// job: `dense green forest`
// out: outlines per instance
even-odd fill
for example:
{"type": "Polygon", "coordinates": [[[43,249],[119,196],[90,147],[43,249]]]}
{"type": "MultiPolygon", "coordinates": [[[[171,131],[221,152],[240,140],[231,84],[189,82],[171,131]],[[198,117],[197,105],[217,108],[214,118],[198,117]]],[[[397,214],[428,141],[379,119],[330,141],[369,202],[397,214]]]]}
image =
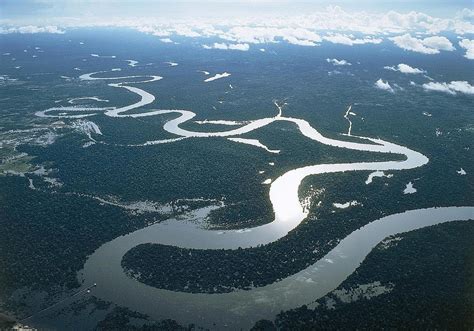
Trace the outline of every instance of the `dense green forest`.
{"type": "Polygon", "coordinates": [[[417,181],[418,193],[406,196],[402,192],[408,179],[418,175],[420,170],[412,170],[412,174],[398,173],[392,178],[375,178],[373,183],[369,185],[364,184],[366,177],[360,173],[331,174],[312,177],[305,180],[300,190],[303,195],[308,194],[311,186],[318,188],[328,188],[315,199],[308,218],[286,236],[276,242],[260,247],[236,250],[192,250],[154,244],[146,244],[135,247],[125,255],[122,264],[130,275],[141,274],[140,281],[156,287],[189,292],[229,292],[232,287],[246,289],[252,286],[263,286],[302,270],[322,257],[347,235],[362,226],[380,217],[406,210],[434,206],[469,205],[473,197],[465,194],[470,190],[471,183],[460,176],[451,183],[451,195],[446,195],[444,189],[433,182],[437,189],[430,189],[426,174],[425,181],[417,181]],[[347,202],[355,199],[362,204],[346,209],[338,209],[333,206],[332,202],[347,202]],[[165,270],[155,267],[161,265],[170,266],[165,270]]]}
{"type": "MultiPolygon", "coordinates": [[[[267,223],[274,220],[265,179],[274,179],[293,168],[324,163],[401,160],[401,155],[382,155],[325,146],[303,136],[292,123],[276,122],[242,136],[258,140],[271,149],[282,150],[277,154],[222,138],[185,139],[174,143],[149,146],[129,146],[150,140],[176,138],[162,128],[175,114],[138,118],[111,118],[101,114],[88,118],[99,126],[104,135],[93,135],[97,143],[83,149],[87,136],[70,127],[77,119],[65,119],[60,128],[53,125],[57,118],[39,118],[33,113],[57,106],[70,106],[70,98],[94,95],[111,101],[106,106],[126,106],[138,101],[137,95],[107,85],[110,81],[80,81],[79,74],[121,67],[121,73],[107,72],[103,76],[161,74],[164,80],[137,86],[153,94],[157,100],[147,108],[134,109],[134,113],[154,109],[189,109],[197,114],[194,120],[251,120],[277,115],[274,99],[287,102],[282,115],[306,120],[326,137],[359,142],[359,138],[340,136],[349,128],[344,113],[352,103],[352,134],[382,139],[403,145],[428,156],[431,162],[418,169],[389,172],[393,178],[375,178],[370,186],[365,184],[369,171],[306,177],[300,188],[300,199],[313,195],[309,216],[284,238],[263,247],[233,250],[193,250],[150,244],[136,246],[125,255],[121,265],[131,275],[142,272],[141,282],[154,286],[178,291],[215,293],[266,285],[298,272],[317,261],[353,230],[383,216],[419,207],[472,205],[474,200],[473,125],[473,97],[421,91],[422,75],[411,77],[382,69],[406,59],[428,71],[431,78],[441,82],[463,78],[464,64],[443,54],[424,58],[391,48],[384,42],[379,54],[370,44],[356,49],[337,46],[296,48],[272,44],[267,52],[209,52],[195,45],[178,49],[160,47],[155,36],[124,32],[134,47],[117,39],[113,32],[68,31],[68,34],[0,35],[2,42],[17,53],[15,62],[1,62],[2,74],[8,74],[13,80],[0,82],[3,94],[0,118],[0,310],[19,318],[70,295],[80,285],[77,276],[88,256],[109,240],[188,210],[222,200],[224,207],[212,211],[206,222],[213,229],[238,229],[267,223]],[[101,202],[89,196],[125,202],[148,201],[175,206],[175,213],[133,213],[101,202]],[[210,84],[203,83],[203,74],[196,71],[232,72],[232,77],[210,84]],[[381,76],[402,87],[393,93],[377,90],[372,84],[381,76]],[[328,75],[335,68],[324,59],[336,56],[350,60],[355,65],[338,68],[339,75],[328,75]],[[63,186],[52,187],[42,175],[27,173],[43,165],[63,186]],[[32,61],[29,50],[37,44],[48,52],[32,61]],[[338,210],[332,204],[357,200],[360,205],[338,210]],[[403,189],[410,180],[418,192],[404,196],[403,189]],[[91,53],[99,50],[118,58],[91,58],[91,53]],[[52,133],[52,142],[40,143],[36,140],[45,132],[52,133]],[[172,68],[162,62],[173,57],[180,65],[172,68]],[[138,67],[129,67],[123,59],[139,59],[138,67]],[[461,167],[468,173],[465,177],[456,173],[461,167]],[[3,174],[4,169],[16,169],[17,173],[3,174]],[[13,163],[9,158],[28,153],[13,163]],[[411,78],[419,86],[411,88],[411,78]],[[28,187],[32,178],[35,188],[28,187]],[[186,199],[204,198],[199,202],[186,199]]],[[[404,239],[390,249],[375,249],[355,274],[350,276],[341,289],[377,281],[394,286],[389,293],[328,309],[324,303],[335,296],[321,299],[319,308],[307,307],[281,313],[275,321],[260,321],[254,329],[341,329],[349,324],[363,330],[386,324],[387,328],[472,329],[472,287],[472,240],[474,232],[472,223],[448,224],[403,235],[404,239]]],[[[189,330],[194,326],[180,326],[172,321],[152,322],[139,313],[115,306],[97,326],[97,330],[189,330]]],[[[198,131],[226,130],[234,127],[189,122],[181,127],[198,131]]],[[[88,100],[88,106],[105,106],[88,100]]],[[[96,302],[102,308],[110,303],[96,302]]]]}
{"type": "Polygon", "coordinates": [[[151,222],[160,220],[160,214],[154,214],[150,217],[142,216],[133,216],[114,206],[101,205],[97,201],[72,195],[46,193],[38,190],[30,190],[27,185],[27,179],[18,177],[0,177],[0,202],[2,206],[2,213],[0,219],[0,270],[0,290],[2,299],[10,309],[15,308],[19,316],[30,308],[22,305],[23,299],[12,296],[17,289],[24,289],[49,292],[52,294],[80,286],[75,275],[83,267],[86,257],[103,243],[118,236],[140,228],[151,222]]]}
{"type": "MultiPolygon", "coordinates": [[[[268,197],[269,186],[261,183],[268,178],[275,179],[287,171],[299,166],[305,166],[320,163],[327,163],[360,161],[393,160],[402,159],[399,155],[376,154],[335,148],[315,143],[309,139],[302,138],[295,126],[287,123],[277,123],[261,130],[270,147],[283,150],[278,155],[267,153],[262,149],[229,141],[222,138],[188,139],[171,144],[141,147],[130,147],[112,144],[97,144],[86,149],[82,148],[81,136],[73,135],[66,136],[47,148],[36,146],[25,146],[19,150],[36,157],[35,162],[46,163],[58,170],[56,174],[64,184],[62,191],[90,194],[103,197],[109,195],[116,196],[126,201],[140,201],[148,200],[165,203],[185,198],[198,198],[222,200],[226,201],[226,207],[212,213],[208,223],[218,227],[233,228],[241,228],[266,223],[272,220],[271,206],[268,197]],[[275,166],[268,165],[274,161],[275,166]]],[[[139,120],[125,119],[126,126],[130,131],[136,126],[140,132],[157,131],[156,126],[143,126],[139,120]]],[[[117,126],[121,128],[120,119],[117,126]]],[[[115,136],[107,137],[114,140],[115,136]]]]}
{"type": "Polygon", "coordinates": [[[130,331],[194,331],[203,330],[200,328],[196,328],[193,324],[186,327],[182,326],[173,320],[163,320],[158,322],[149,320],[147,316],[122,307],[115,307],[112,311],[107,314],[106,317],[97,324],[95,331],[123,331],[121,330],[130,331]]]}
{"type": "Polygon", "coordinates": [[[280,313],[274,322],[260,321],[253,330],[312,330],[316,329],[333,330],[347,329],[348,324],[351,329],[364,330],[382,329],[445,330],[472,330],[474,326],[474,241],[474,221],[446,223],[390,237],[402,237],[387,246],[388,239],[378,245],[367,257],[360,267],[339,286],[336,290],[346,290],[377,281],[390,287],[392,291],[370,298],[363,298],[346,304],[338,298],[334,291],[313,303],[311,308],[307,306],[280,313]]]}
{"type": "Polygon", "coordinates": [[[15,324],[16,323],[9,318],[5,317],[1,315],[0,316],[0,330],[10,330],[15,324]]]}

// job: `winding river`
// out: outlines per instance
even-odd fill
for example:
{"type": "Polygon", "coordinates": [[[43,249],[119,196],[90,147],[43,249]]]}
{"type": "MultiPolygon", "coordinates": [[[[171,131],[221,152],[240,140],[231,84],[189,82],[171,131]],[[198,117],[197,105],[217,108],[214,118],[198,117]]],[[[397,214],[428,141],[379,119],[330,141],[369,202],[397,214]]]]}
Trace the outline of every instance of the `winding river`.
{"type": "Polygon", "coordinates": [[[273,319],[277,313],[309,303],[333,290],[356,269],[373,247],[387,236],[453,220],[466,220],[474,218],[474,207],[450,207],[413,210],[380,218],[355,231],[345,238],[321,260],[290,277],[266,286],[245,291],[241,290],[222,294],[200,294],[168,291],[147,286],[127,276],[120,265],[124,254],[135,246],[145,243],[156,243],[186,248],[205,249],[229,249],[244,248],[271,243],[285,236],[307,217],[308,211],[303,208],[297,191],[304,178],[313,175],[351,171],[392,171],[410,169],[425,165],[430,160],[422,154],[405,147],[379,139],[358,136],[369,143],[358,143],[333,139],[325,137],[303,119],[282,116],[281,108],[276,116],[250,121],[237,128],[219,132],[198,132],[186,130],[180,126],[195,117],[195,113],[188,110],[175,110],[157,109],[136,113],[130,111],[153,103],[156,99],[153,95],[139,88],[129,85],[159,81],[161,76],[132,76],[99,78],[95,76],[103,71],[80,76],[80,80],[121,80],[145,78],[141,80],[108,84],[112,87],[125,89],[140,96],[139,102],[123,107],[88,107],[80,106],[52,108],[35,113],[41,117],[78,118],[94,116],[101,113],[114,118],[129,117],[134,118],[173,113],[178,116],[166,122],[162,128],[178,137],[174,139],[150,141],[145,142],[139,146],[173,142],[180,139],[210,137],[237,137],[277,121],[286,121],[295,125],[302,135],[319,143],[352,150],[405,155],[403,161],[363,162],[312,165],[290,170],[273,181],[270,187],[269,194],[275,216],[273,221],[264,225],[242,230],[216,231],[205,229],[202,225],[203,220],[213,206],[196,211],[188,220],[168,220],[117,238],[103,245],[90,256],[79,276],[85,287],[98,283],[93,293],[98,297],[149,315],[154,318],[171,318],[183,323],[195,323],[202,326],[220,329],[226,326],[232,329],[251,327],[257,320],[264,318],[273,319]]]}
{"type": "MultiPolygon", "coordinates": [[[[89,257],[80,276],[86,288],[94,283],[99,285],[93,290],[95,296],[149,315],[156,319],[172,318],[184,324],[192,323],[213,329],[249,329],[259,319],[273,319],[280,311],[299,307],[304,304],[308,304],[335,289],[353,272],[376,245],[387,236],[453,220],[466,220],[474,218],[474,207],[445,207],[413,210],[380,218],[353,232],[343,240],[323,258],[307,268],[287,278],[269,285],[245,291],[241,290],[220,294],[210,294],[177,292],[155,288],[136,281],[125,274],[121,266],[122,257],[127,251],[140,244],[149,243],[156,243],[191,248],[209,249],[224,248],[236,248],[244,243],[250,244],[247,238],[248,232],[235,233],[230,238],[199,227],[199,222],[172,220],[150,226],[127,235],[119,237],[103,245],[89,257]]],[[[196,211],[195,220],[200,221],[210,209],[196,211]]]]}

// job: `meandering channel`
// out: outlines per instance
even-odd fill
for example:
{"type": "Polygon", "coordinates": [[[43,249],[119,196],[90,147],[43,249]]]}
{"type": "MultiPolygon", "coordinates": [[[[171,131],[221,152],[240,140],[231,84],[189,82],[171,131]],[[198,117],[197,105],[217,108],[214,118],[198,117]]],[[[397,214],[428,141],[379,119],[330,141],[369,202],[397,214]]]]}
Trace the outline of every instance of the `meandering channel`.
{"type": "MultiPolygon", "coordinates": [[[[445,207],[413,210],[380,218],[355,231],[345,238],[332,250],[313,265],[289,277],[266,286],[252,289],[248,291],[241,290],[220,294],[210,294],[177,292],[150,287],[127,276],[121,266],[122,257],[127,251],[140,244],[155,243],[184,247],[205,249],[226,248],[235,248],[240,245],[248,233],[236,233],[233,240],[201,228],[198,223],[173,220],[157,224],[117,238],[103,245],[89,257],[80,276],[86,286],[97,283],[94,293],[98,297],[149,315],[156,319],[172,318],[184,324],[192,323],[213,329],[222,329],[227,326],[230,330],[248,329],[259,319],[273,319],[280,311],[299,307],[304,304],[308,304],[332,291],[349,276],[380,241],[391,235],[454,220],[466,220],[474,218],[474,207],[445,207]]],[[[204,209],[197,212],[194,219],[200,221],[209,210],[204,209]]]]}
{"type": "MultiPolygon", "coordinates": [[[[142,229],[104,244],[89,257],[80,276],[86,286],[97,283],[94,294],[99,297],[150,315],[155,318],[172,318],[184,323],[192,323],[218,329],[228,326],[232,328],[249,327],[257,320],[263,318],[271,319],[280,311],[298,307],[319,298],[335,288],[356,269],[373,247],[387,236],[447,221],[473,219],[474,207],[452,207],[414,210],[388,216],[374,221],[349,235],[321,260],[292,276],[264,287],[221,294],[199,294],[175,292],[154,288],[143,284],[125,275],[120,263],[124,254],[133,247],[145,243],[155,243],[197,249],[243,248],[267,244],[285,236],[306,218],[308,211],[302,207],[297,191],[304,178],[313,175],[351,171],[392,171],[416,168],[425,165],[430,160],[422,154],[405,147],[379,139],[358,137],[371,143],[366,144],[333,139],[325,137],[303,119],[282,116],[281,108],[276,116],[250,121],[237,128],[219,132],[200,132],[186,130],[180,126],[195,117],[195,113],[188,110],[177,110],[157,109],[136,113],[130,111],[155,102],[154,95],[129,84],[149,83],[160,80],[161,76],[131,76],[99,78],[95,76],[103,71],[80,76],[80,80],[125,80],[133,78],[147,78],[142,80],[108,84],[112,87],[125,89],[140,96],[139,102],[123,107],[56,107],[37,112],[36,116],[47,117],[79,118],[93,116],[102,112],[107,116],[118,118],[123,117],[135,118],[173,113],[179,116],[164,123],[164,129],[178,138],[143,142],[142,146],[161,143],[169,143],[186,138],[219,137],[233,137],[240,136],[276,121],[286,121],[294,124],[302,135],[319,143],[340,148],[378,153],[400,154],[406,156],[403,161],[362,162],[331,164],[320,164],[293,169],[280,176],[271,184],[269,194],[275,217],[273,221],[267,224],[248,229],[224,231],[214,231],[202,228],[199,223],[171,220],[142,229]]],[[[202,220],[212,207],[195,212],[195,219],[202,220]]]]}

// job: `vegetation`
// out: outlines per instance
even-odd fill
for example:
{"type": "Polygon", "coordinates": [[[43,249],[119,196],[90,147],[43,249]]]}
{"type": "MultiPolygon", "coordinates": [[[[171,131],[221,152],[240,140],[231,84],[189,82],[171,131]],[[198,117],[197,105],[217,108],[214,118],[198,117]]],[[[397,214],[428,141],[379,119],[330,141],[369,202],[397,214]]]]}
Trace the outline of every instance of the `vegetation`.
{"type": "Polygon", "coordinates": [[[27,178],[9,177],[0,177],[0,202],[2,209],[0,220],[0,271],[0,291],[3,300],[7,302],[13,300],[10,296],[16,289],[27,288],[31,290],[61,291],[79,286],[75,274],[83,267],[86,257],[102,244],[118,236],[140,228],[151,222],[160,220],[160,214],[154,214],[150,217],[129,215],[117,207],[100,204],[94,200],[72,195],[54,194],[28,189],[27,178]]]}
{"type": "Polygon", "coordinates": [[[15,321],[7,316],[6,316],[1,313],[0,314],[0,330],[9,330],[15,325],[15,321]]]}
{"type": "Polygon", "coordinates": [[[387,329],[430,329],[453,330],[472,330],[474,326],[474,246],[472,240],[474,236],[474,221],[447,223],[407,233],[401,236],[402,240],[393,242],[389,245],[382,243],[375,248],[357,270],[339,286],[337,290],[354,288],[359,285],[379,281],[383,284],[393,284],[392,290],[388,293],[373,297],[369,299],[364,298],[348,303],[338,300],[333,291],[313,304],[317,308],[311,309],[306,306],[278,314],[274,323],[278,330],[311,330],[318,329],[331,330],[346,329],[349,324],[351,328],[360,330],[387,329]],[[329,300],[336,303],[328,306],[329,300]]]}
{"type": "Polygon", "coordinates": [[[187,331],[198,330],[192,325],[185,327],[179,325],[176,321],[168,319],[157,322],[153,321],[149,321],[147,316],[122,307],[115,307],[103,320],[98,323],[95,329],[97,331],[120,331],[124,330],[129,331],[187,331]],[[134,323],[131,323],[132,319],[134,323]]]}
{"type": "Polygon", "coordinates": [[[179,291],[212,293],[232,291],[233,288],[248,289],[254,286],[263,286],[296,273],[319,260],[341,240],[353,231],[378,218],[410,209],[429,207],[436,205],[469,205],[471,198],[464,194],[468,184],[459,180],[460,187],[453,187],[449,196],[441,189],[428,190],[429,183],[421,182],[416,184],[420,191],[413,195],[403,195],[403,190],[411,175],[399,173],[393,178],[375,178],[373,183],[369,185],[364,184],[366,176],[360,173],[324,175],[307,179],[300,190],[303,196],[309,194],[311,188],[327,188],[323,193],[313,199],[313,204],[308,217],[303,223],[281,240],[262,247],[234,250],[192,250],[154,244],[146,244],[135,247],[125,255],[122,264],[131,276],[140,275],[140,281],[156,287],[179,291]],[[338,209],[333,206],[332,202],[347,202],[355,199],[362,204],[346,209],[338,209]],[[168,265],[165,271],[155,266],[168,265]]]}
{"type": "MultiPolygon", "coordinates": [[[[269,186],[260,184],[267,178],[276,178],[296,166],[303,166],[321,162],[349,162],[355,158],[362,160],[396,159],[400,156],[381,155],[337,149],[325,146],[315,145],[313,141],[305,140],[298,148],[296,143],[300,135],[293,126],[290,132],[284,124],[275,134],[268,128],[269,137],[279,141],[284,141],[290,138],[274,166],[270,166],[269,162],[275,162],[276,157],[258,148],[229,141],[222,138],[190,139],[170,144],[142,147],[129,147],[100,144],[84,149],[78,140],[82,137],[74,134],[65,137],[47,148],[36,146],[23,147],[22,151],[35,156],[38,163],[50,162],[52,167],[58,169],[57,175],[64,184],[63,191],[71,191],[99,196],[114,195],[126,201],[148,200],[165,203],[185,198],[224,199],[228,206],[211,214],[210,223],[219,227],[232,228],[241,228],[267,223],[272,219],[271,206],[268,197],[269,186]],[[259,174],[262,169],[265,173],[259,174]]],[[[139,123],[129,122],[129,130],[139,123]]],[[[107,140],[115,140],[115,136],[111,136],[107,140]]]]}
{"type": "MultiPolygon", "coordinates": [[[[51,128],[52,119],[37,118],[33,113],[54,106],[67,106],[69,98],[95,95],[111,100],[110,106],[126,105],[138,100],[135,95],[109,86],[103,81],[85,82],[76,79],[79,74],[121,66],[123,75],[142,73],[162,74],[165,79],[142,87],[156,96],[156,103],[149,108],[190,109],[197,114],[196,120],[250,120],[276,115],[273,99],[286,100],[283,115],[306,119],[325,136],[353,141],[358,138],[341,137],[340,133],[347,132],[347,122],[343,117],[348,104],[353,103],[353,134],[380,138],[407,146],[428,156],[431,163],[419,169],[395,172],[393,178],[375,178],[372,184],[364,185],[368,172],[323,175],[307,178],[299,189],[302,198],[324,189],[314,197],[308,218],[285,238],[264,247],[237,250],[197,251],[159,245],[141,245],[127,252],[122,263],[131,275],[142,272],[141,281],[154,286],[180,291],[213,293],[265,285],[298,272],[318,260],[352,231],[382,216],[410,209],[436,206],[471,205],[474,198],[472,151],[474,147],[472,101],[471,96],[421,92],[420,88],[407,88],[392,94],[373,89],[373,81],[390,73],[382,68],[402,58],[417,61],[417,56],[384,46],[384,56],[362,47],[357,54],[340,49],[280,47],[272,56],[256,56],[254,52],[221,52],[215,57],[199,46],[179,52],[155,42],[157,37],[120,31],[131,38],[125,44],[111,31],[70,31],[66,34],[0,34],[0,44],[10,52],[22,54],[15,62],[22,70],[14,69],[9,61],[0,64],[2,71],[18,81],[2,85],[2,105],[0,112],[0,301],[19,317],[31,310],[30,302],[37,298],[43,306],[57,294],[63,296],[79,285],[76,276],[87,256],[105,242],[165,218],[160,213],[135,215],[78,194],[116,197],[122,201],[149,201],[180,205],[179,198],[198,198],[224,200],[226,206],[211,213],[208,222],[214,228],[244,228],[273,221],[267,186],[261,184],[266,178],[275,179],[290,169],[320,163],[396,160],[401,156],[373,154],[323,146],[303,137],[292,124],[278,122],[242,136],[259,140],[271,149],[281,149],[281,154],[271,154],[259,148],[228,141],[224,138],[186,139],[175,143],[143,147],[124,146],[152,140],[174,138],[161,127],[175,114],[144,118],[111,118],[99,115],[89,118],[100,126],[103,136],[97,136],[98,144],[83,149],[86,136],[65,128],[51,128]],[[26,178],[1,175],[3,170],[30,171],[44,164],[64,185],[52,190],[34,174],[26,178]],[[326,57],[334,55],[357,63],[363,57],[368,60],[341,70],[342,75],[328,76],[326,57]],[[195,70],[230,71],[233,89],[224,80],[203,85],[203,76],[195,70]],[[42,132],[11,133],[10,130],[49,129],[61,135],[53,144],[40,144],[42,132]],[[23,50],[32,45],[44,46],[48,54],[32,61],[23,50]],[[333,207],[332,202],[342,203],[355,199],[364,205],[341,210],[333,207]],[[90,61],[90,53],[99,51],[104,54],[116,54],[117,58],[90,61]],[[183,63],[179,68],[166,68],[156,55],[183,63]],[[121,59],[134,58],[151,65],[129,68],[121,59]],[[402,191],[409,181],[414,182],[417,194],[403,196],[402,191]],[[4,160],[25,152],[29,154],[12,162],[4,160]],[[36,190],[28,189],[28,178],[33,178],[36,190]],[[456,174],[462,166],[468,176],[456,174]],[[67,40],[84,40],[84,46],[67,40]],[[156,266],[167,265],[166,272],[156,266]],[[425,118],[423,111],[433,115],[425,118]]],[[[473,232],[467,224],[442,227],[450,235],[438,246],[422,245],[433,240],[433,233],[423,231],[410,234],[397,246],[386,251],[374,251],[360,270],[345,283],[345,287],[376,280],[396,284],[392,292],[367,301],[362,300],[333,310],[303,308],[281,314],[276,322],[260,321],[255,330],[314,328],[343,328],[345,322],[360,328],[372,328],[385,322],[387,326],[404,327],[404,321],[414,328],[451,328],[447,323],[460,328],[470,327],[460,303],[469,301],[461,292],[463,272],[453,275],[439,266],[440,259],[459,272],[468,261],[457,253],[470,245],[466,238],[473,232]],[[411,320],[404,305],[426,319],[411,320]],[[431,250],[438,255],[423,260],[418,258],[431,250]],[[448,299],[449,307],[440,307],[442,295],[448,299]],[[435,271],[444,277],[439,283],[435,271]],[[400,316],[390,314],[400,309],[400,316]]],[[[97,328],[180,328],[171,321],[156,325],[136,326],[133,313],[118,309],[97,328]]],[[[439,57],[423,58],[422,67],[438,80],[465,70],[461,62],[446,57],[445,65],[439,66],[439,57]]],[[[189,122],[182,126],[192,130],[222,130],[223,126],[203,125],[189,122]]],[[[389,80],[403,87],[409,86],[409,78],[398,74],[389,80]]],[[[64,120],[67,126],[75,120],[64,120]]]]}

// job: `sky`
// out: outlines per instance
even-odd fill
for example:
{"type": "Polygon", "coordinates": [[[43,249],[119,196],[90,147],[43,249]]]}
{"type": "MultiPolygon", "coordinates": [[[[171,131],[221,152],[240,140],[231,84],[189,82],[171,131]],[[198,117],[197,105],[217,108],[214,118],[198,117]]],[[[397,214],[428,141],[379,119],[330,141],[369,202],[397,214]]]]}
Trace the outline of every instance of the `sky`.
{"type": "Polygon", "coordinates": [[[248,14],[275,15],[301,14],[319,10],[331,5],[337,5],[346,10],[377,12],[392,10],[406,12],[414,10],[441,17],[453,16],[458,11],[464,8],[473,8],[472,0],[465,0],[443,1],[438,0],[392,1],[376,1],[370,0],[348,1],[322,1],[248,0],[233,1],[227,0],[213,1],[177,0],[171,1],[157,0],[35,0],[0,0],[0,20],[19,20],[19,19],[45,22],[54,17],[76,17],[90,16],[106,18],[111,16],[124,17],[136,16],[140,17],[163,17],[167,18],[171,15],[175,17],[189,17],[218,15],[227,17],[232,16],[240,16],[248,14]]]}
{"type": "MultiPolygon", "coordinates": [[[[126,28],[156,37],[157,43],[176,44],[191,42],[207,50],[236,52],[259,51],[264,52],[268,44],[289,44],[293,47],[318,47],[323,45],[336,44],[348,47],[361,47],[365,45],[385,45],[389,43],[405,51],[434,57],[444,54],[455,54],[462,61],[474,61],[474,7],[471,0],[455,0],[451,1],[425,0],[373,1],[369,0],[347,1],[315,1],[259,0],[221,1],[106,0],[0,0],[0,36],[11,34],[64,34],[71,30],[86,28],[126,28]]],[[[474,86],[468,81],[440,82],[433,81],[422,85],[424,89],[452,94],[474,94],[474,86]]],[[[401,63],[397,66],[389,66],[384,69],[410,75],[425,75],[424,70],[401,63]]],[[[376,88],[395,94],[398,87],[380,78],[375,84],[376,88]]],[[[326,59],[335,66],[353,65],[342,59],[326,59]]]]}
{"type": "Polygon", "coordinates": [[[387,40],[407,51],[433,55],[460,49],[465,50],[465,58],[474,60],[474,10],[471,0],[441,1],[437,0],[393,1],[371,1],[367,0],[351,1],[281,1],[259,0],[222,1],[105,0],[0,0],[0,34],[24,33],[66,33],[68,29],[87,27],[127,28],[155,36],[163,43],[176,43],[176,38],[206,38],[214,41],[202,44],[204,48],[237,51],[246,51],[260,44],[284,42],[305,47],[315,47],[325,43],[340,44],[350,46],[368,44],[379,44],[387,40]]]}

